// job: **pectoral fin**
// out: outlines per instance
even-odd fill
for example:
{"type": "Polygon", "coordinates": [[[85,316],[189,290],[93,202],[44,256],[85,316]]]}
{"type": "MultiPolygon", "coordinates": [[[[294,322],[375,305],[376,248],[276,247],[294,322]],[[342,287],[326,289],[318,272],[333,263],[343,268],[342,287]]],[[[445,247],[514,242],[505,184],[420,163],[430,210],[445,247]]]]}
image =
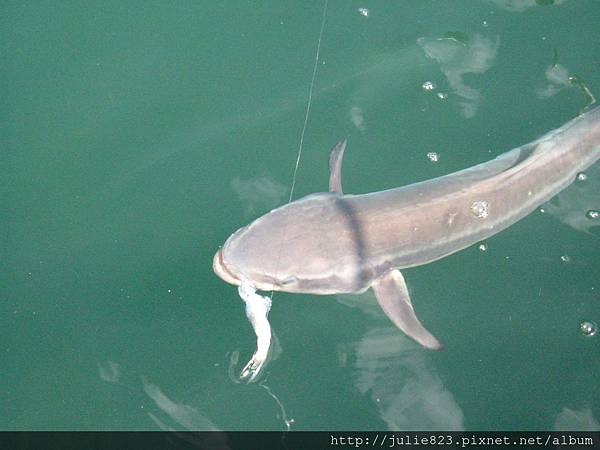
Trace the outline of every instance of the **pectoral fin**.
{"type": "Polygon", "coordinates": [[[408,336],[423,346],[430,349],[439,350],[444,346],[430,333],[426,330],[416,316],[410,298],[406,284],[400,270],[392,270],[376,280],[371,286],[381,307],[391,321],[408,336]]]}
{"type": "Polygon", "coordinates": [[[330,170],[329,191],[337,193],[341,195],[343,194],[342,189],[342,182],[341,171],[344,152],[347,141],[344,139],[336,144],[334,148],[331,150],[330,155],[329,166],[330,170]]]}

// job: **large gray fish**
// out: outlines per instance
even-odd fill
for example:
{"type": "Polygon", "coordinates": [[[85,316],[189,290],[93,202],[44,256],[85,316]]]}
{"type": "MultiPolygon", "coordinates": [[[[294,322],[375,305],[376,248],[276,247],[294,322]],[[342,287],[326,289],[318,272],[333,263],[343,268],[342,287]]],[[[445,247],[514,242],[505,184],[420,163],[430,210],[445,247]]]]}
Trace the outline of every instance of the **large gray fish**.
{"type": "Polygon", "coordinates": [[[595,108],[532,142],[507,152],[488,162],[441,177],[393,189],[359,195],[342,194],[341,169],[346,140],[339,142],[331,151],[329,192],[313,194],[273,210],[232,234],[213,259],[213,271],[225,281],[239,286],[239,293],[246,303],[246,312],[257,336],[257,350],[240,374],[242,378],[252,382],[258,374],[267,358],[271,339],[271,331],[267,316],[271,306],[271,299],[257,294],[256,290],[324,295],[363,292],[371,287],[383,311],[398,328],[426,348],[439,349],[443,346],[421,323],[416,316],[400,269],[426,264],[456,252],[499,232],[527,215],[574,181],[577,175],[600,158],[600,108],[595,108]]]}

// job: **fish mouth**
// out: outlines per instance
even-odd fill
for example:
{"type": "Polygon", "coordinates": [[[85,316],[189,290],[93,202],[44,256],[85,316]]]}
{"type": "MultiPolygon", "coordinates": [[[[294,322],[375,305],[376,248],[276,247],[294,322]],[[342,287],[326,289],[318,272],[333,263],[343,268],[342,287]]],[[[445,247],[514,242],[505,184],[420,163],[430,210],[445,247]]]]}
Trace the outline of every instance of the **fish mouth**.
{"type": "Polygon", "coordinates": [[[222,254],[222,250],[220,248],[215,255],[213,259],[213,270],[216,275],[226,282],[235,285],[240,285],[241,283],[239,279],[232,273],[228,270],[223,260],[222,254]]]}

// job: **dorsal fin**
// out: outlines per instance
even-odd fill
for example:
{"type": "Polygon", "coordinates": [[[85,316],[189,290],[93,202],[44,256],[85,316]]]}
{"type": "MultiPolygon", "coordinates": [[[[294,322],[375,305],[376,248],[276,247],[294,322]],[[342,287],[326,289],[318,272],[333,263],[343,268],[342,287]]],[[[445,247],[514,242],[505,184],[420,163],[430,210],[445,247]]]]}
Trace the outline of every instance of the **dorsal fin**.
{"type": "Polygon", "coordinates": [[[329,191],[342,195],[342,178],[341,171],[344,152],[347,141],[345,138],[336,144],[332,149],[330,153],[329,168],[330,168],[329,191]]]}

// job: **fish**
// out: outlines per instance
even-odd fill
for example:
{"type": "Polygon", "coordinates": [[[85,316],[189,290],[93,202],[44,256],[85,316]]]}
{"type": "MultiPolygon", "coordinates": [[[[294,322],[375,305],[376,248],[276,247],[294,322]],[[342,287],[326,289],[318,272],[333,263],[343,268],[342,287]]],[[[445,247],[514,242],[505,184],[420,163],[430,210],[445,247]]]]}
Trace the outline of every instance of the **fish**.
{"type": "Polygon", "coordinates": [[[435,350],[443,349],[441,342],[428,331],[417,317],[401,270],[431,263],[495,235],[526,216],[571,184],[577,176],[600,158],[600,107],[595,107],[531,142],[510,150],[489,161],[440,177],[392,189],[357,195],[344,194],[342,187],[342,164],[347,140],[339,141],[331,151],[329,161],[330,175],[328,192],[314,193],[274,209],[233,233],[213,257],[213,271],[225,282],[236,285],[257,338],[257,349],[240,374],[240,379],[251,382],[256,380],[268,358],[272,332],[268,319],[273,299],[256,291],[278,291],[318,295],[360,294],[371,288],[381,308],[394,325],[424,348],[435,350]]]}

